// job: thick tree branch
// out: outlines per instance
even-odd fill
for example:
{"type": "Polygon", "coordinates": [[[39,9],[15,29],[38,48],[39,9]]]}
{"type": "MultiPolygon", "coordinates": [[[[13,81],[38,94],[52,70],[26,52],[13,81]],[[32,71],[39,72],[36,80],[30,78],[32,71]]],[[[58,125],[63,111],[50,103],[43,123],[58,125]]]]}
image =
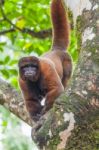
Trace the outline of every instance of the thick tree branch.
{"type": "Polygon", "coordinates": [[[21,93],[17,92],[14,88],[13,89],[11,85],[10,87],[10,84],[0,78],[0,104],[2,105],[14,114],[30,125],[32,125],[32,121],[31,121],[29,116],[27,112],[25,107],[23,97],[22,99],[21,93]]]}

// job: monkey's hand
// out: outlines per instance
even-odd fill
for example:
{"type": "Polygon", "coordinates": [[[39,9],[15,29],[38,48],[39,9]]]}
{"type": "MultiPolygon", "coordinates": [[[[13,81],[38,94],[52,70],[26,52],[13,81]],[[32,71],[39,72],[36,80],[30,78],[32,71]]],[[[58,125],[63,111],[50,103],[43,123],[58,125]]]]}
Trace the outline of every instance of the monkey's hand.
{"type": "Polygon", "coordinates": [[[45,105],[42,110],[41,113],[42,115],[46,113],[53,105],[54,102],[56,98],[60,96],[60,95],[64,90],[63,86],[59,87],[57,89],[57,87],[53,89],[52,89],[48,92],[46,96],[45,105]]]}
{"type": "Polygon", "coordinates": [[[40,114],[36,114],[31,116],[30,116],[32,120],[36,121],[35,122],[39,120],[40,119],[42,115],[40,114]]]}

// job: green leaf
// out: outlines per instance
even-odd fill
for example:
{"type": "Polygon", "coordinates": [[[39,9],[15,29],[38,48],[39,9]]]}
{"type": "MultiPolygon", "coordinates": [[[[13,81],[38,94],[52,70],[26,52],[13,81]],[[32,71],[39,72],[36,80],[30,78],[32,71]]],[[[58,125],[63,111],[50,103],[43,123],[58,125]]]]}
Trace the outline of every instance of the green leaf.
{"type": "Polygon", "coordinates": [[[21,29],[23,29],[25,26],[25,20],[21,17],[19,18],[18,19],[16,23],[16,26],[20,28],[21,29]]]}
{"type": "Polygon", "coordinates": [[[25,49],[29,49],[33,43],[29,42],[30,43],[26,43],[23,48],[23,51],[25,49]]]}
{"type": "Polygon", "coordinates": [[[6,56],[4,62],[4,64],[7,64],[10,60],[10,56],[6,56]]]}
{"type": "Polygon", "coordinates": [[[5,78],[9,78],[9,72],[6,70],[2,69],[1,72],[5,78]]]}
{"type": "Polygon", "coordinates": [[[3,52],[3,47],[0,47],[0,52],[3,52]]]}
{"type": "Polygon", "coordinates": [[[19,74],[18,73],[16,69],[9,69],[10,74],[15,75],[15,76],[19,74]]]}
{"type": "Polygon", "coordinates": [[[4,127],[6,127],[8,123],[6,122],[8,121],[3,120],[2,125],[4,127]]]}
{"type": "Polygon", "coordinates": [[[9,66],[10,64],[11,66],[18,63],[18,60],[14,60],[16,59],[12,60],[9,62],[9,66]]]}
{"type": "Polygon", "coordinates": [[[0,65],[3,65],[4,64],[3,61],[0,60],[0,65]]]}
{"type": "Polygon", "coordinates": [[[10,81],[12,85],[18,89],[19,88],[18,83],[18,78],[14,76],[11,78],[10,77],[10,81]]]}

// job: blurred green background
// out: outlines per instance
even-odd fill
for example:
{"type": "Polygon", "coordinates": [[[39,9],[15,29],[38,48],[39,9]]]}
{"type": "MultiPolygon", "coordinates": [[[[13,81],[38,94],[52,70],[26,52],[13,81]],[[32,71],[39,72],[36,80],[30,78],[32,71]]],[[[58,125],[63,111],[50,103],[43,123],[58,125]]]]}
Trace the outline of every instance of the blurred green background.
{"type": "MultiPolygon", "coordinates": [[[[0,77],[4,78],[6,80],[19,90],[18,81],[18,69],[17,64],[20,57],[30,55],[40,55],[45,52],[49,50],[51,45],[51,37],[49,36],[45,38],[38,38],[29,34],[28,31],[32,30],[34,33],[42,32],[42,30],[49,31],[50,28],[51,30],[50,13],[50,0],[41,0],[43,1],[37,0],[1,0],[0,7],[0,77]]],[[[16,117],[6,110],[1,106],[0,107],[0,147],[1,145],[0,150],[31,150],[32,148],[35,150],[37,149],[32,146],[34,146],[28,133],[24,135],[25,132],[30,132],[30,128],[26,125],[16,117]]],[[[77,44],[77,40],[75,34],[75,30],[72,29],[71,32],[70,45],[68,49],[68,50],[72,57],[74,66],[74,68],[78,58],[77,44]]]]}

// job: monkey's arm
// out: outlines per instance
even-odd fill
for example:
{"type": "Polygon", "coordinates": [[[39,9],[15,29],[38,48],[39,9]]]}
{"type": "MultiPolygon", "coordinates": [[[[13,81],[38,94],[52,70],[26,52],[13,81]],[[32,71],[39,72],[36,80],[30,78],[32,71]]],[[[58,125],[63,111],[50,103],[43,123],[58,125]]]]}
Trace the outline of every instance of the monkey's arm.
{"type": "Polygon", "coordinates": [[[52,89],[47,93],[46,98],[45,105],[42,111],[42,113],[44,113],[49,110],[52,106],[55,100],[59,95],[60,97],[60,95],[63,91],[63,87],[58,88],[60,87],[56,87],[52,89]]]}
{"type": "Polygon", "coordinates": [[[42,107],[40,101],[40,99],[39,94],[38,96],[34,88],[33,89],[33,86],[31,90],[30,87],[28,87],[27,83],[21,79],[19,79],[19,82],[22,93],[24,98],[27,110],[28,111],[31,118],[32,119],[35,121],[36,121],[40,118],[40,114],[42,107]]]}

